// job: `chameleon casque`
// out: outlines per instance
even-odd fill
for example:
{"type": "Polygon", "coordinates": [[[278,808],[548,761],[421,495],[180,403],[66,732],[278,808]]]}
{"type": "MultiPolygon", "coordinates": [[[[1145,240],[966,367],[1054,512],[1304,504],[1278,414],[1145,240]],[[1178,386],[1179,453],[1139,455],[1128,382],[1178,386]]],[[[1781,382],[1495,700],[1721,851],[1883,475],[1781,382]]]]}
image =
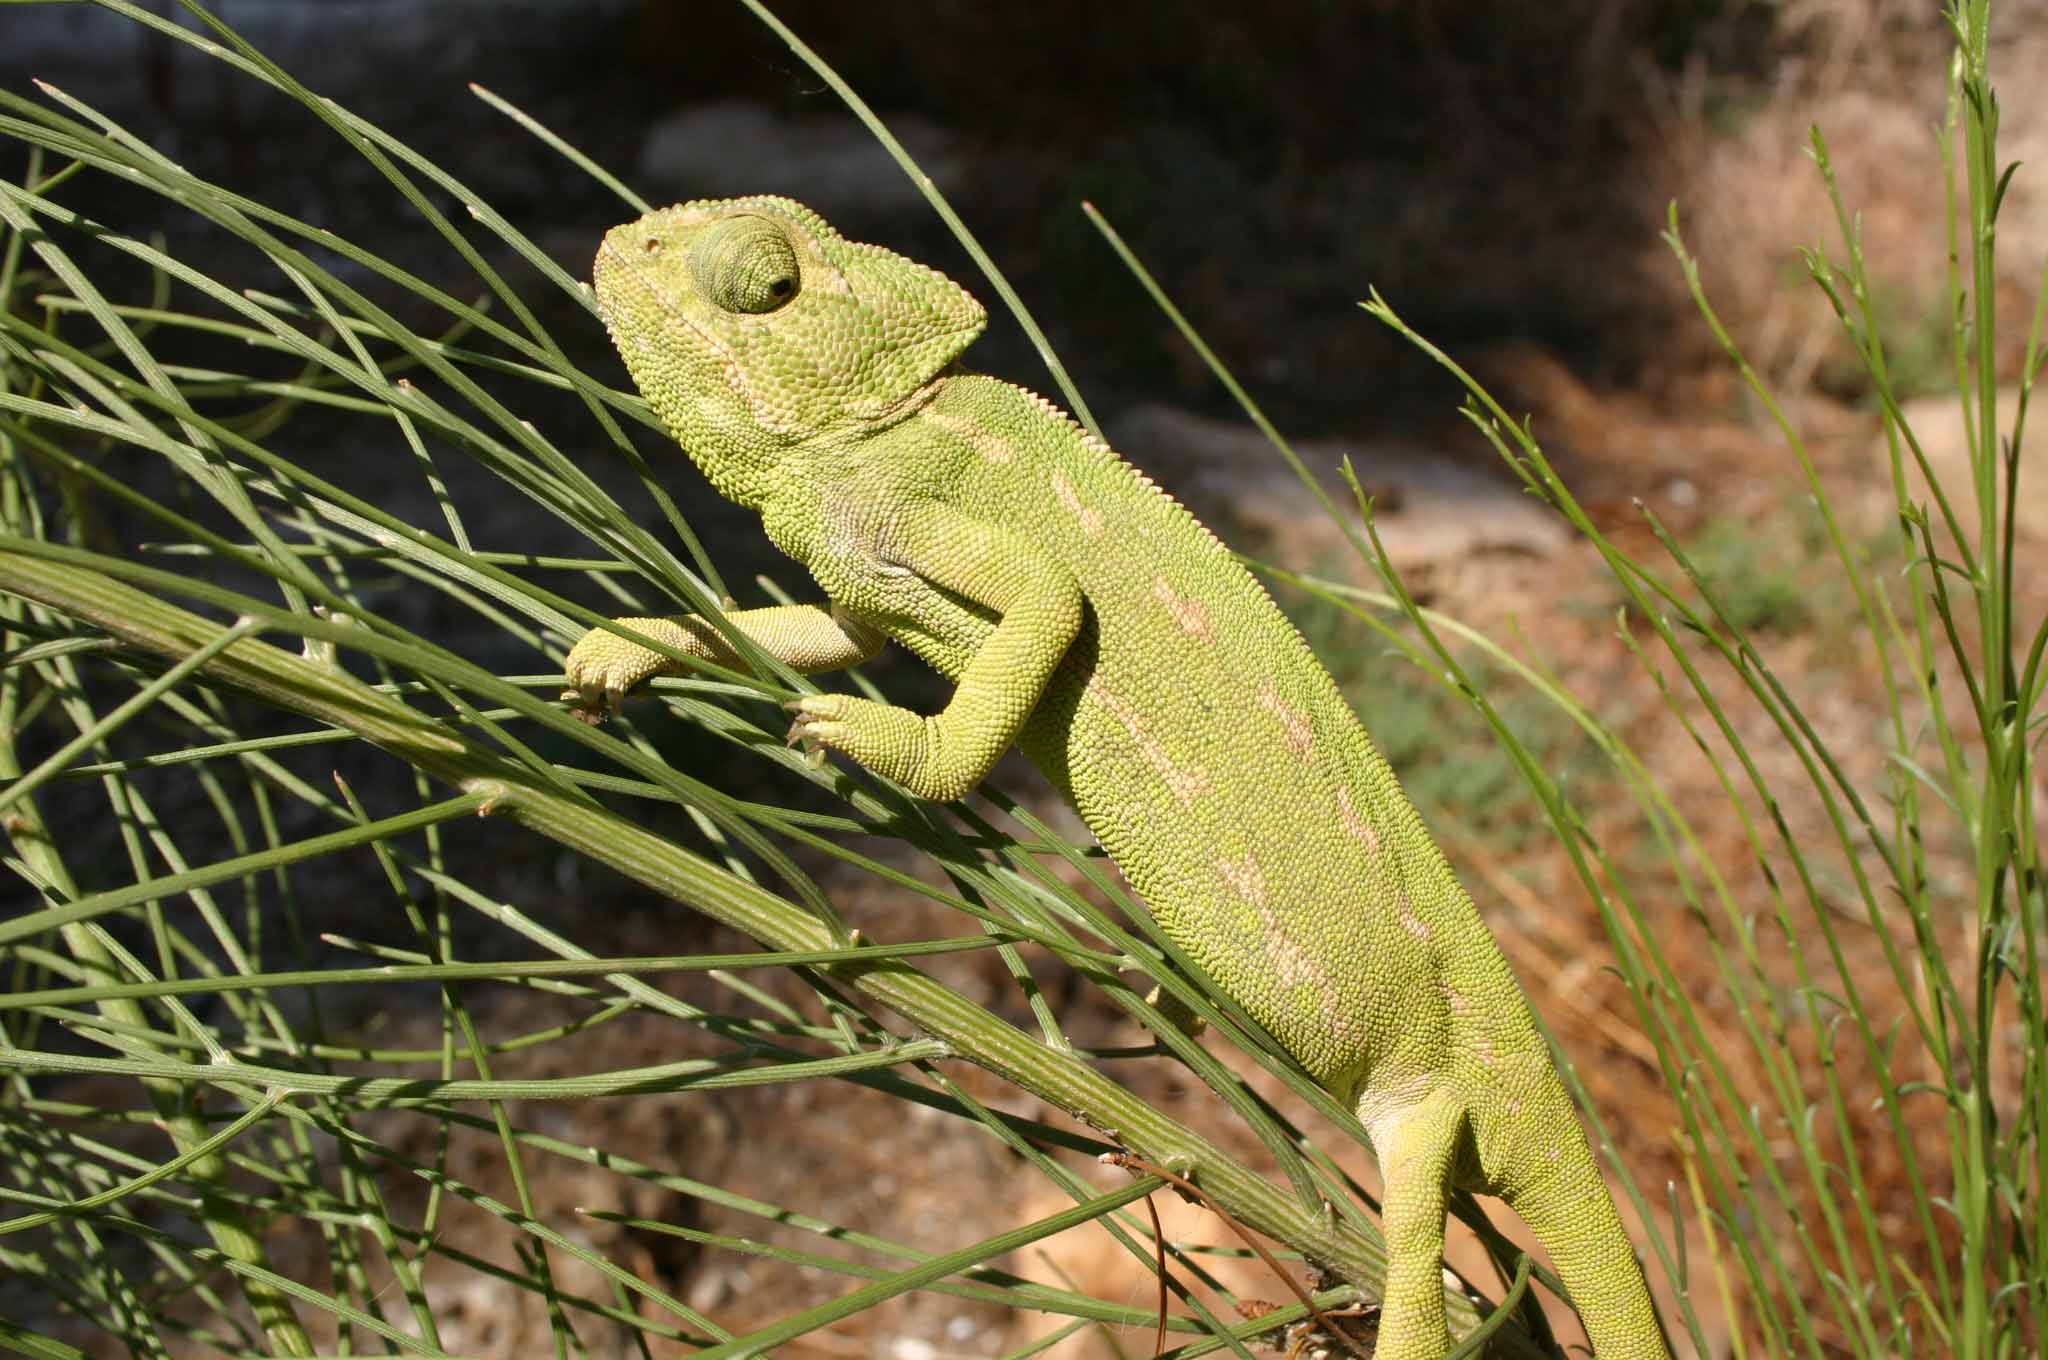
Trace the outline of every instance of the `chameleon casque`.
{"type": "MultiPolygon", "coordinates": [[[[1175,943],[1363,1121],[1382,1165],[1388,1268],[1377,1354],[1383,1360],[1439,1358],[1447,1348],[1441,1260],[1448,1185],[1500,1195],[1532,1228],[1570,1291],[1602,1360],[1667,1355],[1639,1265],[1516,980],[1469,898],[1330,676],[1263,588],[1191,513],[1041,396],[953,365],[986,324],[981,304],[942,274],[876,246],[852,242],[793,200],[760,197],[690,203],[654,212],[607,234],[593,269],[598,306],[638,388],[720,493],[760,512],[772,541],[814,575],[831,604],[736,610],[727,617],[765,650],[805,674],[857,664],[894,638],[957,684],[937,716],[834,693],[796,700],[792,739],[845,754],[930,800],[965,796],[1013,742],[1065,793],[1175,943]]],[[[599,628],[571,651],[566,696],[597,715],[639,681],[678,668],[654,652],[599,628]]],[[[712,626],[688,617],[619,621],[682,652],[745,668],[712,626]]]]}

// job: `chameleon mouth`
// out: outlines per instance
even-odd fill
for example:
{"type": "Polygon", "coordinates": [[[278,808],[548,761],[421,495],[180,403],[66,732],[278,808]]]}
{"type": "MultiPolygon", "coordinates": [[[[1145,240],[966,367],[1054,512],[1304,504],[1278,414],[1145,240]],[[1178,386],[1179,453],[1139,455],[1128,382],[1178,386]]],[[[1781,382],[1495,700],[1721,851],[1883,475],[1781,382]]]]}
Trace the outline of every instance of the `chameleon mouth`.
{"type": "MultiPolygon", "coordinates": [[[[659,363],[661,339],[665,335],[678,357],[689,355],[694,365],[711,369],[756,424],[765,430],[781,433],[771,411],[746,382],[735,342],[690,313],[662,283],[639,244],[646,230],[639,221],[615,228],[604,236],[592,267],[592,285],[605,326],[636,385],[644,391],[655,376],[647,368],[659,363]]],[[[708,392],[696,402],[699,407],[707,405],[708,392]]]]}
{"type": "MultiPolygon", "coordinates": [[[[619,309],[621,288],[632,289],[660,307],[664,302],[661,292],[619,238],[630,227],[618,227],[605,235],[593,263],[592,282],[600,312],[609,320],[612,313],[619,309]]],[[[662,310],[674,310],[663,305],[662,310]]]]}
{"type": "Polygon", "coordinates": [[[641,309],[657,314],[664,320],[687,327],[696,340],[729,364],[733,355],[714,333],[692,319],[682,307],[678,307],[631,248],[628,237],[637,238],[641,233],[637,222],[614,228],[603,237],[592,267],[592,285],[601,317],[617,342],[619,331],[616,319],[641,309]]]}

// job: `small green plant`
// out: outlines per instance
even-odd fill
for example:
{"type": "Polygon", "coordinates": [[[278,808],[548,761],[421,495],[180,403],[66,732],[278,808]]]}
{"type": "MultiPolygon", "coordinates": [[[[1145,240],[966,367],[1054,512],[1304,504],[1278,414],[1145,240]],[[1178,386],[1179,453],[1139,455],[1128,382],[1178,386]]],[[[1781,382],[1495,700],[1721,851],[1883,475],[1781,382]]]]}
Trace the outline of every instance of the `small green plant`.
{"type": "MultiPolygon", "coordinates": [[[[1408,656],[1384,646],[1362,646],[1354,615],[1325,596],[1313,595],[1291,612],[1303,634],[1327,666],[1418,807],[1432,822],[1448,818],[1462,834],[1511,852],[1523,849],[1544,832],[1540,807],[1485,720],[1467,698],[1417,672],[1408,656]]],[[[1511,672],[1483,654],[1472,661],[1471,679],[1481,693],[1501,694],[1500,715],[1542,764],[1563,782],[1602,777],[1605,767],[1595,748],[1569,716],[1540,696],[1510,684],[1511,672]]]]}
{"type": "Polygon", "coordinates": [[[1809,624],[1814,617],[1807,588],[1799,573],[1800,562],[1787,562],[1783,544],[1772,541],[1767,530],[1726,517],[1712,518],[1686,546],[1694,568],[1713,596],[1730,627],[1745,633],[1790,632],[1809,624]]]}

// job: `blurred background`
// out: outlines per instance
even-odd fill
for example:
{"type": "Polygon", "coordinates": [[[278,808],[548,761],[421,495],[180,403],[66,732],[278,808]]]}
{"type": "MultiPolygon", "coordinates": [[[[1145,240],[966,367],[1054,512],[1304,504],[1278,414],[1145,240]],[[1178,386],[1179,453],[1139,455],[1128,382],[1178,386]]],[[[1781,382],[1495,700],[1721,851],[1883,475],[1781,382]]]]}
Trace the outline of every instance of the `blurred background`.
{"type": "MultiPolygon", "coordinates": [[[[1863,214],[1867,249],[1896,267],[1894,308],[1913,313],[1940,284],[1938,185],[1928,154],[1941,112],[1948,36],[1935,0],[1560,0],[1556,3],[1190,3],[1107,7],[1067,0],[1026,6],[788,1],[779,12],[887,118],[1027,295],[1105,407],[1145,399],[1222,411],[1216,392],[1161,335],[1163,325],[1075,208],[1085,198],[1105,211],[1290,430],[1370,435],[1443,405],[1428,367],[1350,305],[1376,285],[1426,334],[1463,354],[1529,348],[1590,388],[1679,401],[1710,351],[1657,236],[1676,199],[1724,313],[1770,370],[1849,398],[1847,366],[1830,361],[1823,304],[1800,284],[1793,248],[1820,240],[1831,223],[1802,149],[1810,123],[1827,127],[1845,194],[1863,214]]],[[[299,77],[443,162],[578,269],[618,205],[465,92],[473,80],[509,97],[656,200],[768,191],[800,194],[843,228],[972,275],[912,188],[815,77],[738,4],[649,0],[227,0],[217,11],[299,77]]],[[[131,122],[195,172],[262,189],[267,200],[395,252],[418,225],[391,207],[369,168],[334,155],[326,132],[212,63],[91,6],[10,6],[0,76],[14,89],[44,78],[131,122]]],[[[1999,7],[2002,70],[2036,65],[2042,4],[1999,7]]],[[[2002,218],[2016,271],[2044,238],[2039,197],[2021,178],[2002,218]]],[[[2046,134],[2030,87],[2007,82],[2002,136],[2015,159],[2046,134]]],[[[1029,364],[1000,320],[979,361],[1002,372],[1029,364]]]]}

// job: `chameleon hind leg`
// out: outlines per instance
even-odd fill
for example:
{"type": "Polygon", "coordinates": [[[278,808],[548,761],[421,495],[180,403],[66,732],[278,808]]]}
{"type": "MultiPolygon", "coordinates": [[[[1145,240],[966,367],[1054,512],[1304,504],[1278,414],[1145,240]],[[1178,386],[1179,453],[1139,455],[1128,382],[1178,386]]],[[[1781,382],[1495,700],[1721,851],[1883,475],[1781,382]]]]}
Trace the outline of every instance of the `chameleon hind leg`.
{"type": "Polygon", "coordinates": [[[1446,1320],[1442,1264],[1448,1179],[1465,1122],[1464,1111],[1448,1099],[1438,1098],[1416,1106],[1400,1122],[1378,1151],[1384,1180],[1382,1218],[1388,1263],[1375,1360],[1440,1360],[1450,1346],[1446,1320]]]}

